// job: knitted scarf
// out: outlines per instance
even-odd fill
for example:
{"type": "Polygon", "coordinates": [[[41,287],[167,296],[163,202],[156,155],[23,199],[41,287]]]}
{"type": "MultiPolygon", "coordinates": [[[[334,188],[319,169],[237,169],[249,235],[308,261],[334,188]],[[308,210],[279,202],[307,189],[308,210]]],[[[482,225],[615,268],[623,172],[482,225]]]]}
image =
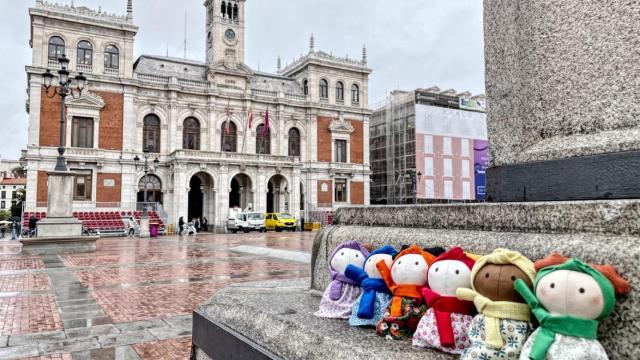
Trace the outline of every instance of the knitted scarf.
{"type": "Polygon", "coordinates": [[[470,289],[464,288],[458,288],[456,294],[460,300],[473,301],[478,311],[485,316],[485,329],[486,337],[485,341],[487,345],[492,348],[502,348],[505,344],[501,336],[500,329],[500,319],[506,319],[531,322],[531,313],[528,304],[504,301],[494,301],[470,289]]]}
{"type": "Polygon", "coordinates": [[[443,347],[451,347],[455,346],[455,340],[453,331],[453,327],[451,319],[451,313],[455,313],[469,315],[475,314],[475,310],[472,302],[460,300],[455,297],[449,296],[442,296],[428,288],[422,288],[422,294],[426,302],[427,306],[433,309],[440,341],[440,342],[443,347]]]}
{"type": "Polygon", "coordinates": [[[390,287],[393,297],[390,308],[390,317],[398,317],[402,316],[402,302],[403,298],[408,298],[421,299],[421,289],[425,286],[407,285],[395,285],[392,287],[390,287]]]}
{"type": "Polygon", "coordinates": [[[603,319],[612,311],[615,304],[615,294],[613,286],[609,280],[599,272],[586,264],[576,259],[571,259],[561,265],[545,268],[538,273],[536,280],[535,287],[543,277],[556,270],[567,270],[581,272],[589,275],[594,278],[602,290],[604,301],[603,310],[597,320],[579,318],[567,315],[551,315],[539,301],[532,290],[519,278],[515,283],[515,289],[525,300],[540,323],[540,329],[536,337],[529,357],[533,360],[544,360],[555,339],[556,334],[588,339],[597,339],[597,333],[599,322],[603,319]]]}
{"type": "Polygon", "coordinates": [[[345,275],[350,279],[356,282],[356,284],[362,287],[363,291],[360,300],[357,316],[362,319],[371,319],[374,315],[375,301],[377,292],[383,292],[389,294],[391,293],[383,279],[370,278],[364,270],[352,265],[348,265],[345,271],[345,275]]]}

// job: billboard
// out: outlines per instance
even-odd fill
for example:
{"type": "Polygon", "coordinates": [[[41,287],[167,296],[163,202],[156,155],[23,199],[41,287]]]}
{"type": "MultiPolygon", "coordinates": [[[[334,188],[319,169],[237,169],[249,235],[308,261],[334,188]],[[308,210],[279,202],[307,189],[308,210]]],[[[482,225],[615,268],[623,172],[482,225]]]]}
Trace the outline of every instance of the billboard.
{"type": "Polygon", "coordinates": [[[469,110],[473,111],[486,112],[486,104],[485,100],[477,99],[470,99],[460,98],[459,101],[459,107],[460,109],[469,110]]]}
{"type": "Polygon", "coordinates": [[[486,201],[486,170],[489,166],[489,143],[485,140],[475,140],[473,145],[474,157],[474,166],[475,188],[475,192],[476,200],[481,201],[486,201]]]}
{"type": "Polygon", "coordinates": [[[485,140],[487,139],[486,114],[479,112],[468,111],[427,105],[417,104],[415,117],[416,125],[416,133],[421,134],[426,134],[438,136],[454,137],[485,140]]]}

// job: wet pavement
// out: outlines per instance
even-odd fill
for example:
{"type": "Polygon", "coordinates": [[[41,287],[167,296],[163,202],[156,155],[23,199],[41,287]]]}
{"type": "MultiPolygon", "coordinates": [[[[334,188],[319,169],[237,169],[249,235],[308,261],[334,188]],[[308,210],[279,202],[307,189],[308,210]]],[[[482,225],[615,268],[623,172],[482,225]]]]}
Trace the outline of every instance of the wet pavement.
{"type": "Polygon", "coordinates": [[[191,312],[220,289],[232,283],[278,279],[306,278],[310,275],[309,254],[312,248],[314,233],[269,233],[261,234],[217,235],[209,234],[187,237],[164,237],[153,239],[107,238],[98,241],[96,253],[59,255],[21,256],[19,243],[10,241],[0,242],[0,359],[189,359],[191,339],[191,312]]]}

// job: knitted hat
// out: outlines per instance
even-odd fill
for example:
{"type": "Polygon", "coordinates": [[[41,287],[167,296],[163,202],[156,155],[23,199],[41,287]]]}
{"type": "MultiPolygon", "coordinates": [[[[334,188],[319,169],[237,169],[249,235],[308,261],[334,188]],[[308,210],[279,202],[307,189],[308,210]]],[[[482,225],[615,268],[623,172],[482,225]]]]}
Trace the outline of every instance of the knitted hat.
{"type": "Polygon", "coordinates": [[[446,260],[453,260],[462,262],[470,269],[472,269],[475,263],[475,260],[465,253],[462,248],[458,247],[454,247],[447,252],[440,255],[436,258],[434,262],[446,260]]]}
{"type": "Polygon", "coordinates": [[[367,258],[367,259],[374,255],[379,255],[381,254],[390,255],[394,258],[398,252],[394,247],[390,245],[386,245],[371,252],[367,258]]]}
{"type": "MultiPolygon", "coordinates": [[[[505,265],[508,264],[514,265],[520,269],[523,273],[529,277],[532,283],[535,281],[536,273],[533,262],[518,252],[504,249],[496,249],[493,253],[484,256],[477,260],[472,269],[471,278],[473,280],[481,268],[487,264],[505,265]]],[[[475,286],[474,281],[472,281],[472,287],[475,292],[475,286]]]]}
{"type": "Polygon", "coordinates": [[[400,258],[405,255],[412,254],[422,255],[422,256],[425,260],[428,266],[432,265],[436,258],[437,257],[431,254],[432,253],[427,252],[420,248],[421,247],[417,244],[413,244],[413,245],[405,249],[398,253],[394,259],[394,264],[400,258]]]}

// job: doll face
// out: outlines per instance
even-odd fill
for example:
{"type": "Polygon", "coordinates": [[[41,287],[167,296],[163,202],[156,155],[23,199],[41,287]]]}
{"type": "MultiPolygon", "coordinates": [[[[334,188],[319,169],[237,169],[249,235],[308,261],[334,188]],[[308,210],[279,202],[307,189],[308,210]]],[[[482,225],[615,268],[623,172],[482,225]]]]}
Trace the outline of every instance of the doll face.
{"type": "Polygon", "coordinates": [[[457,288],[471,288],[471,281],[470,276],[471,270],[463,262],[454,260],[443,260],[435,263],[429,268],[428,275],[428,284],[431,289],[440,295],[455,296],[457,288]]]}
{"type": "Polygon", "coordinates": [[[330,262],[332,269],[342,274],[344,274],[346,267],[350,264],[362,268],[365,260],[364,254],[358,250],[353,249],[343,248],[338,251],[332,258],[330,262]]]}
{"type": "Polygon", "coordinates": [[[427,278],[428,265],[422,255],[416,254],[408,254],[396,259],[391,269],[391,275],[393,280],[396,284],[409,285],[416,285],[421,286],[426,284],[427,278]]]}
{"type": "Polygon", "coordinates": [[[588,275],[580,272],[565,270],[557,270],[543,277],[538,283],[536,289],[536,295],[541,303],[550,313],[558,315],[568,315],[580,318],[589,319],[597,319],[602,312],[604,305],[604,299],[602,291],[595,279],[588,275]]]}
{"type": "Polygon", "coordinates": [[[525,303],[523,298],[515,291],[514,285],[515,279],[521,279],[530,287],[532,287],[532,283],[528,276],[521,270],[517,266],[509,264],[500,265],[494,264],[486,264],[478,271],[473,282],[475,288],[477,292],[493,301],[504,301],[525,303]]]}
{"type": "Polygon", "coordinates": [[[371,278],[382,279],[382,276],[376,267],[376,263],[383,261],[385,262],[388,268],[392,266],[393,259],[391,255],[385,254],[376,254],[369,257],[364,266],[364,269],[367,275],[371,278]]]}

